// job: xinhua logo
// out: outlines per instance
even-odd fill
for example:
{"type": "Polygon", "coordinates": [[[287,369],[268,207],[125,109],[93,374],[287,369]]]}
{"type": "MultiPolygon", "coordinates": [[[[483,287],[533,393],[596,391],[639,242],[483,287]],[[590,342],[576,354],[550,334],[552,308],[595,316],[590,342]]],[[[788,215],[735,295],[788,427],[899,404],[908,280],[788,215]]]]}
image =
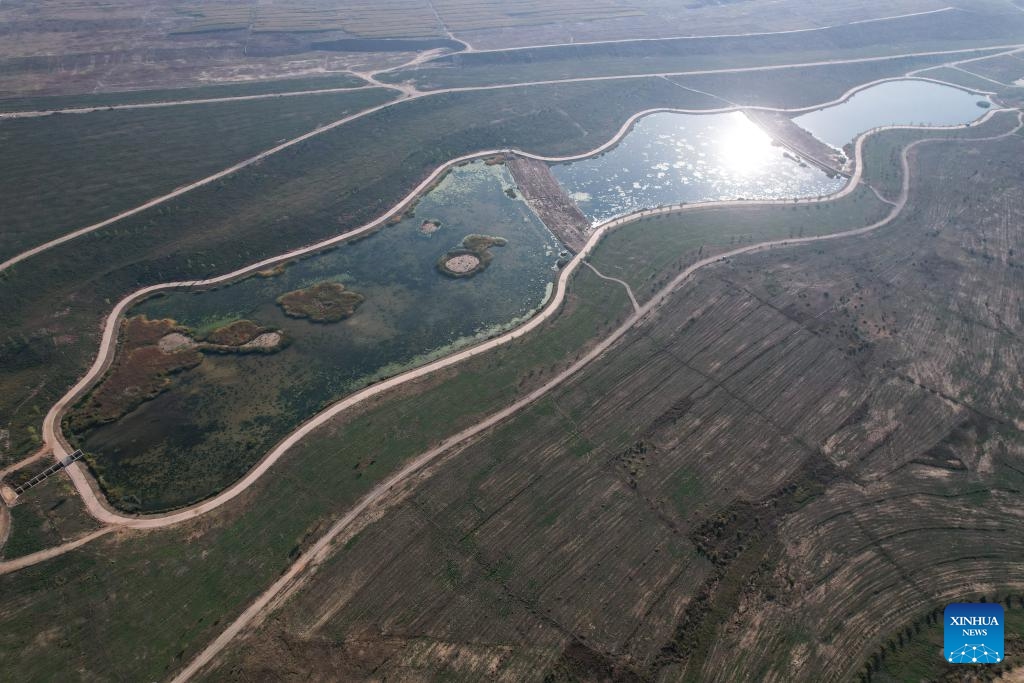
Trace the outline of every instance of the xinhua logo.
{"type": "Polygon", "coordinates": [[[989,664],[1001,662],[1004,656],[1004,611],[1002,605],[990,603],[954,603],[947,606],[944,613],[944,656],[948,662],[956,664],[989,664]]]}

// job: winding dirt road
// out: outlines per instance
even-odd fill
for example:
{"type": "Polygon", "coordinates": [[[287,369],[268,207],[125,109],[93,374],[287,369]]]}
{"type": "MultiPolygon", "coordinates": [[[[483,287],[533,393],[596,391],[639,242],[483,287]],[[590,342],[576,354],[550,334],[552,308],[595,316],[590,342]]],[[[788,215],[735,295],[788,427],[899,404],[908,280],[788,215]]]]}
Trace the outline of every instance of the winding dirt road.
{"type": "Polygon", "coordinates": [[[640,312],[641,306],[636,298],[630,285],[624,281],[620,279],[604,275],[589,261],[584,260],[583,263],[600,278],[604,280],[617,283],[626,289],[626,291],[632,305],[634,312],[640,312]]]}
{"type": "MultiPolygon", "coordinates": [[[[166,514],[138,517],[121,514],[109,507],[101,493],[97,492],[85,467],[81,462],[73,464],[66,470],[92,516],[104,523],[147,529],[163,527],[187,521],[224,504],[253,484],[289,449],[312,431],[339,413],[373,396],[406,382],[451,365],[527,334],[553,315],[564,299],[567,280],[596,242],[608,231],[640,216],[679,211],[680,207],[671,206],[653,210],[646,210],[610,221],[596,229],[582,250],[562,271],[553,297],[540,313],[522,326],[503,335],[368,387],[340,401],[301,425],[273,449],[239,481],[219,494],[194,506],[166,514]]],[[[695,110],[656,109],[639,112],[628,119],[613,137],[592,151],[568,157],[546,157],[509,149],[486,150],[454,159],[434,171],[390,211],[364,226],[325,241],[270,258],[210,279],[164,283],[143,288],[119,301],[106,319],[97,357],[89,370],[48,412],[43,422],[42,436],[44,445],[52,450],[54,458],[59,460],[75,450],[65,439],[60,427],[64,413],[105,373],[114,359],[120,322],[126,310],[141,299],[161,291],[209,286],[229,281],[282,262],[316,251],[375,229],[400,212],[451,167],[468,160],[503,153],[514,153],[547,162],[571,161],[599,154],[617,144],[639,118],[656,112],[713,113],[732,111],[726,108],[715,110],[695,110]]],[[[692,206],[739,206],[786,202],[779,199],[775,202],[736,201],[712,202],[692,206]]],[[[862,176],[859,167],[849,183],[842,190],[826,199],[836,199],[852,192],[862,176]]],[[[983,121],[994,114],[994,110],[978,121],[983,121]]]]}
{"type": "MultiPolygon", "coordinates": [[[[474,346],[370,386],[337,402],[305,422],[280,442],[242,478],[216,496],[193,506],[165,514],[142,516],[125,515],[109,507],[82,463],[76,462],[66,470],[90,514],[103,523],[139,529],[161,528],[191,520],[230,501],[255,483],[292,447],[312,432],[342,412],[374,396],[507,343],[531,332],[555,314],[564,300],[569,279],[594,247],[606,233],[639,217],[719,206],[760,206],[774,204],[787,204],[787,200],[765,201],[736,201],[728,200],[646,210],[611,220],[597,227],[582,249],[560,273],[554,294],[538,314],[518,328],[474,346]]],[[[374,229],[399,212],[448,168],[466,160],[513,150],[489,150],[454,160],[439,168],[426,179],[396,207],[376,220],[356,230],[315,245],[287,253],[208,280],[168,283],[144,288],[121,300],[107,318],[97,358],[85,376],[51,408],[43,422],[43,440],[58,460],[75,450],[64,439],[60,426],[64,412],[79,399],[106,370],[114,358],[120,321],[126,310],[135,302],[158,291],[205,286],[221,283],[296,257],[374,229]]],[[[850,194],[860,183],[863,171],[862,154],[863,142],[873,131],[859,136],[855,146],[856,169],[852,178],[839,192],[816,201],[831,201],[850,194]]],[[[636,120],[659,109],[637,113],[627,121],[613,138],[593,151],[572,157],[556,158],[519,153],[545,161],[565,161],[598,154],[618,142],[636,120]]],[[[799,244],[799,240],[785,240],[764,245],[750,245],[731,253],[742,253],[779,244],[799,244]]],[[[1004,110],[992,110],[971,125],[977,126],[1004,110]]],[[[700,262],[706,266],[722,256],[700,262]]],[[[810,242],[828,237],[807,238],[810,242]]],[[[896,205],[893,210],[896,214],[902,206],[896,205]]]]}
{"type": "MultiPolygon", "coordinates": [[[[418,456],[389,478],[377,486],[340,519],[293,565],[173,679],[172,683],[185,683],[207,665],[236,637],[247,627],[256,623],[265,610],[279,603],[280,599],[297,586],[304,572],[317,566],[331,554],[331,543],[367,509],[383,500],[396,486],[443,454],[477,436],[533,403],[570,378],[604,353],[642,319],[660,306],[672,292],[701,269],[739,255],[749,254],[776,248],[794,246],[867,234],[887,225],[899,216],[908,201],[910,187],[909,152],[919,145],[943,138],[929,138],[913,142],[901,151],[902,182],[900,195],[889,214],[881,220],[864,227],[827,235],[770,241],[738,248],[697,261],[682,271],[612,333],[578,361],[520,400],[446,440],[439,446],[418,456]]],[[[974,142],[998,140],[1015,134],[1024,127],[1024,116],[1018,111],[1018,125],[1010,131],[999,135],[968,140],[974,142]]],[[[577,266],[596,243],[593,237],[573,262],[577,266]]],[[[867,133],[857,139],[858,169],[862,167],[862,146],[867,133]]],[[[602,231],[609,230],[626,219],[617,219],[602,226],[602,231]]],[[[567,278],[563,277],[559,282],[560,292],[567,278]]],[[[706,208],[709,204],[691,205],[697,208],[706,208]]],[[[924,128],[893,126],[885,129],[906,128],[924,128]]]]}

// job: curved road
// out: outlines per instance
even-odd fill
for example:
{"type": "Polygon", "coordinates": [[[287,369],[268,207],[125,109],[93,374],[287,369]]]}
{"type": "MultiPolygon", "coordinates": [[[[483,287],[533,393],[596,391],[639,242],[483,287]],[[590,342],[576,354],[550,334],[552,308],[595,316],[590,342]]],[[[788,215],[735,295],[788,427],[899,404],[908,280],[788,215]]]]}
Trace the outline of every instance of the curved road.
{"type": "MultiPolygon", "coordinates": [[[[902,182],[900,195],[889,214],[885,218],[865,227],[821,236],[776,240],[734,249],[695,262],[679,274],[611,334],[574,364],[525,397],[473,426],[451,437],[437,447],[417,457],[392,476],[378,485],[337,522],[273,584],[173,679],[172,683],[185,683],[209,663],[244,629],[255,622],[265,609],[274,605],[296,587],[305,571],[323,562],[329,556],[331,543],[370,507],[384,499],[393,488],[450,449],[478,435],[531,404],[562,383],[605,352],[640,320],[655,309],[681,284],[702,268],[732,257],[780,247],[793,246],[866,234],[887,225],[900,215],[908,200],[910,184],[908,153],[916,146],[937,139],[929,138],[913,142],[901,151],[902,182]]],[[[968,140],[972,142],[997,140],[1014,134],[1024,126],[1024,118],[1018,112],[1018,124],[1013,130],[999,135],[968,140]]],[[[866,133],[857,140],[857,160],[861,161],[861,149],[866,133]]],[[[590,251],[595,242],[590,240],[580,256],[590,251]]],[[[579,264],[580,255],[573,262],[579,264]]],[[[704,208],[707,204],[693,206],[704,208]]]]}
{"type": "MultiPolygon", "coordinates": [[[[291,447],[338,414],[378,394],[504,344],[531,332],[556,313],[564,300],[569,279],[604,234],[638,217],[719,206],[760,206],[772,204],[786,204],[788,200],[766,201],[733,201],[729,200],[647,210],[611,220],[599,225],[583,248],[560,273],[554,295],[538,314],[518,328],[474,346],[370,386],[333,404],[301,425],[278,444],[242,478],[216,496],[190,507],[168,513],[141,517],[122,514],[109,507],[81,462],[73,464],[66,470],[82,498],[89,513],[101,522],[141,529],[159,528],[191,520],[228,502],[248,488],[267,472],[291,447]]],[[[454,160],[436,170],[399,204],[385,215],[358,229],[324,242],[263,261],[209,280],[169,283],[144,288],[121,300],[107,318],[97,358],[85,376],[51,408],[44,420],[42,434],[45,446],[52,448],[55,459],[59,460],[75,450],[65,441],[60,429],[63,413],[105,372],[114,358],[120,320],[127,308],[140,299],[158,291],[216,284],[295,257],[373,229],[399,211],[450,166],[470,158],[492,155],[510,150],[491,150],[454,160]]],[[[873,131],[858,137],[855,148],[856,170],[849,183],[839,192],[816,201],[835,200],[852,192],[860,183],[863,171],[862,154],[863,142],[873,131]]],[[[633,115],[613,138],[592,152],[565,158],[554,158],[525,154],[533,158],[548,161],[563,161],[599,153],[617,142],[629,129],[637,118],[651,113],[647,111],[633,115]]],[[[726,255],[743,253],[780,244],[799,244],[799,239],[745,246],[726,255]]],[[[978,126],[1004,110],[992,110],[971,125],[978,126]]],[[[720,256],[700,261],[704,265],[715,262],[720,256]]],[[[903,207],[898,203],[893,209],[893,216],[903,207]]],[[[829,237],[805,238],[811,242],[829,237]]],[[[683,271],[688,274],[701,265],[683,271]]],[[[856,233],[836,233],[842,236],[856,233]]]]}
{"type": "MultiPolygon", "coordinates": [[[[426,97],[451,93],[506,89],[542,85],[554,85],[567,83],[729,73],[758,72],[806,67],[886,61],[900,58],[971,53],[986,50],[1010,50],[1022,48],[1023,44],[940,51],[907,53],[877,57],[869,57],[775,65],[675,72],[649,73],[626,75],[583,77],[492,85],[457,87],[423,91],[418,91],[407,86],[382,83],[375,79],[375,74],[360,74],[374,85],[399,91],[401,97],[342,118],[280,144],[223,170],[148,201],[97,223],[81,228],[22,252],[0,263],[0,273],[20,262],[81,236],[92,232],[156,206],[243,169],[259,161],[320,134],[405,101],[426,97]]],[[[810,107],[792,108],[746,107],[752,109],[796,113],[832,105],[843,101],[859,90],[881,82],[902,79],[906,75],[873,81],[851,89],[835,100],[810,107]]],[[[711,113],[724,110],[675,110],[690,113],[711,113]]],[[[949,84],[965,90],[962,85],[949,84]]],[[[729,110],[739,110],[737,106],[729,110]]]]}

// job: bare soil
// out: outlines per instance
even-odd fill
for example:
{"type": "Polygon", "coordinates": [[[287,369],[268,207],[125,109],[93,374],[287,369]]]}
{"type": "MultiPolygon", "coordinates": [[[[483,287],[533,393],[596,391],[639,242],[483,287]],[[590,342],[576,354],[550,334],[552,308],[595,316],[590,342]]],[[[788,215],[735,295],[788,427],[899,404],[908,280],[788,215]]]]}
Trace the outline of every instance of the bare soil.
{"type": "Polygon", "coordinates": [[[455,273],[462,274],[473,272],[479,267],[481,263],[479,258],[473,255],[463,254],[451,258],[445,261],[445,268],[455,273]]]}
{"type": "Polygon", "coordinates": [[[844,154],[822,142],[793,122],[791,118],[782,112],[777,112],[749,109],[742,112],[772,137],[775,143],[788,149],[796,155],[798,162],[805,161],[820,168],[830,175],[850,175],[850,162],[844,154]]]}

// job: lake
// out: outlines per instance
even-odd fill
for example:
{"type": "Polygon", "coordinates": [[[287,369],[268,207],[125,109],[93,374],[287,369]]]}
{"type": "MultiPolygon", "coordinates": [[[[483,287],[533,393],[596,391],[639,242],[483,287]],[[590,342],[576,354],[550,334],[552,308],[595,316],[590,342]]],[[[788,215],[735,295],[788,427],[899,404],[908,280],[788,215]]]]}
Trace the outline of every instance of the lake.
{"type": "Polygon", "coordinates": [[[641,118],[616,147],[599,156],[552,166],[552,172],[593,224],[642,209],[681,203],[740,199],[765,200],[816,197],[838,191],[846,181],[841,177],[831,178],[818,168],[797,161],[781,147],[773,145],[771,137],[740,112],[717,114],[656,113],[641,118]]]}
{"type": "Polygon", "coordinates": [[[828,144],[840,149],[862,133],[877,127],[891,125],[921,125],[944,126],[966,124],[982,116],[988,109],[977,106],[979,101],[989,102],[987,98],[954,87],[926,81],[904,79],[875,85],[858,92],[843,103],[823,108],[794,118],[794,122],[828,144]]]}

